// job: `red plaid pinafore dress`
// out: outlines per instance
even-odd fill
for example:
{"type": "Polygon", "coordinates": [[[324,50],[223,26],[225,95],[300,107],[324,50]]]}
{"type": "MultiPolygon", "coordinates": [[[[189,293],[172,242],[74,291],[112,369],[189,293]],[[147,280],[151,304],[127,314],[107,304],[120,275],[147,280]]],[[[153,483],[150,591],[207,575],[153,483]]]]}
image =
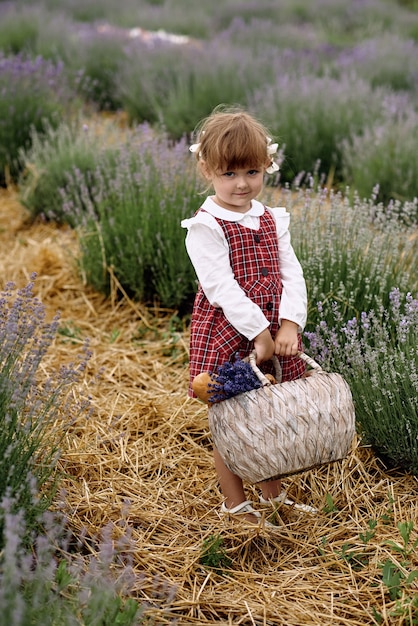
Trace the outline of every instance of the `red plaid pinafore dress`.
{"type": "MultiPolygon", "coordinates": [[[[266,209],[260,219],[259,230],[254,230],[241,225],[237,222],[231,222],[215,218],[222,229],[229,247],[230,262],[235,278],[247,296],[260,307],[270,324],[269,328],[273,339],[279,327],[278,322],[282,283],[280,275],[278,241],[275,220],[266,209]]],[[[203,372],[216,373],[219,366],[228,361],[234,361],[237,357],[242,359],[249,355],[254,343],[238,332],[225,316],[222,309],[211,305],[199,284],[194,303],[191,324],[190,357],[190,378],[189,395],[195,397],[191,387],[194,377],[203,372]]],[[[282,367],[282,381],[293,380],[301,377],[305,370],[305,364],[299,357],[278,357],[282,367]]],[[[261,369],[265,371],[271,371],[269,364],[262,364],[261,369]]],[[[302,350],[302,341],[299,335],[299,349],[302,350]]]]}

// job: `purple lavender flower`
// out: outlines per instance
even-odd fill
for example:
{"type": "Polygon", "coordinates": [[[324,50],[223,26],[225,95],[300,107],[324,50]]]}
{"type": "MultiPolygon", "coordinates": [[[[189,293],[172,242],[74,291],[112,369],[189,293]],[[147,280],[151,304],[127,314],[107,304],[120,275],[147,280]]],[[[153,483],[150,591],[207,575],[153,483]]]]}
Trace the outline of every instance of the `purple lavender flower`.
{"type": "Polygon", "coordinates": [[[213,389],[213,393],[209,399],[212,403],[221,401],[230,398],[247,391],[261,387],[261,384],[249,363],[238,358],[233,362],[227,362],[217,368],[216,382],[209,386],[213,389]]]}
{"type": "MultiPolygon", "coordinates": [[[[89,356],[87,348],[78,363],[63,366],[49,378],[39,376],[40,364],[55,338],[59,322],[58,315],[49,324],[45,320],[45,308],[41,301],[33,295],[35,275],[31,275],[32,281],[23,289],[17,289],[9,282],[0,297],[0,418],[2,425],[2,435],[0,439],[0,473],[2,477],[0,488],[0,500],[5,496],[16,499],[16,509],[27,509],[28,519],[34,519],[37,513],[49,505],[49,495],[46,488],[40,493],[38,488],[48,483],[54,488],[53,476],[59,449],[60,439],[80,412],[88,414],[89,402],[74,402],[71,386],[79,380],[89,356]]],[[[4,540],[2,533],[6,523],[0,506],[0,549],[4,540]]]]}

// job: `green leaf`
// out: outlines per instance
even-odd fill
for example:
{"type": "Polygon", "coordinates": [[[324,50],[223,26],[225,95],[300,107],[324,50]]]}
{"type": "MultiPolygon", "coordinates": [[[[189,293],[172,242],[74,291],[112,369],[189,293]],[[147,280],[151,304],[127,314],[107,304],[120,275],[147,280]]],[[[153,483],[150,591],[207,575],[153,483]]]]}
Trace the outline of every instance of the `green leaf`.
{"type": "Polygon", "coordinates": [[[415,571],[410,572],[406,580],[406,584],[408,585],[412,584],[413,581],[418,578],[418,570],[413,570],[415,571]]]}

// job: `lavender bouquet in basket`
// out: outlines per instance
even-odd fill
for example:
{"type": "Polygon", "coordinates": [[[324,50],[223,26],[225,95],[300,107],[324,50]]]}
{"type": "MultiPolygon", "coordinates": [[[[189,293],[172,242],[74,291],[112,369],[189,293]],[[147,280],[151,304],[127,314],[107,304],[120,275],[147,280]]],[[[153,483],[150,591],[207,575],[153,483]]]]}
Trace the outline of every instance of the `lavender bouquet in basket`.
{"type": "Polygon", "coordinates": [[[217,374],[212,374],[207,372],[203,372],[194,378],[192,386],[195,394],[198,398],[209,404],[216,403],[235,396],[244,392],[261,387],[261,384],[249,363],[238,358],[233,362],[227,362],[218,367],[217,374]]]}

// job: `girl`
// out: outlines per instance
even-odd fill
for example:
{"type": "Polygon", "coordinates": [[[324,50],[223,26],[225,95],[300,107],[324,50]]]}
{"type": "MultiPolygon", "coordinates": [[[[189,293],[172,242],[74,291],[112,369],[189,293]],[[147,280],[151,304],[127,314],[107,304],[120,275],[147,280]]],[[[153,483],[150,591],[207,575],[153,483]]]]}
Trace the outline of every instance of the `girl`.
{"type": "MultiPolygon", "coordinates": [[[[192,315],[190,347],[190,380],[189,395],[193,397],[191,384],[195,376],[204,371],[216,373],[218,366],[237,357],[243,359],[255,348],[257,364],[261,365],[275,354],[279,356],[283,372],[283,381],[301,377],[305,370],[304,362],[295,355],[302,349],[301,334],[306,321],[307,307],[306,288],[302,270],[290,242],[289,215],[284,208],[268,208],[255,199],[262,189],[265,172],[272,173],[279,169],[272,157],[277,150],[277,144],[272,144],[265,127],[248,113],[238,109],[217,109],[201,125],[198,134],[199,142],[189,148],[196,154],[198,170],[214,190],[214,195],[208,196],[193,218],[182,221],[182,226],[187,228],[186,247],[199,281],[192,315]]],[[[245,497],[242,480],[228,469],[215,448],[214,452],[215,466],[224,500],[220,511],[234,515],[239,515],[251,522],[259,522],[261,515],[245,497]]],[[[290,504],[281,488],[281,480],[260,483],[262,503],[284,501],[290,504]]]]}

